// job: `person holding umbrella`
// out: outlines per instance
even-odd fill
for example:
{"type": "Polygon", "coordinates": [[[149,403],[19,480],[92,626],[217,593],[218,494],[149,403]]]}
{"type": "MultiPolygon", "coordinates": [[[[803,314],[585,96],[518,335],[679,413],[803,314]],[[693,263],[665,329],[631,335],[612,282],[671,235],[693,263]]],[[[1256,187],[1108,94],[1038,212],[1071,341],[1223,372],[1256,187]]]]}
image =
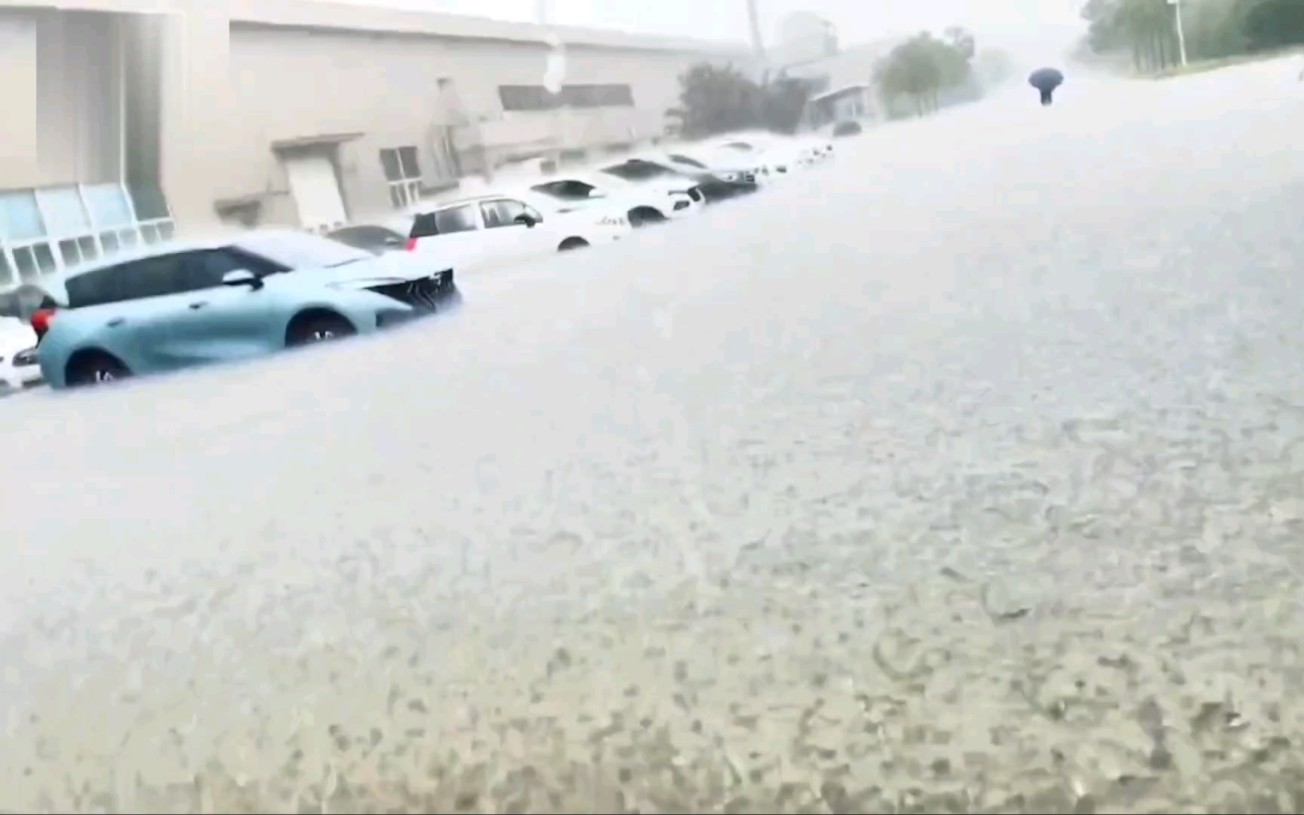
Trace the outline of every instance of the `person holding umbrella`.
{"type": "Polygon", "coordinates": [[[1062,72],[1054,68],[1044,67],[1031,73],[1028,80],[1030,85],[1039,90],[1041,103],[1044,107],[1052,104],[1054,91],[1063,83],[1064,79],[1062,72]]]}

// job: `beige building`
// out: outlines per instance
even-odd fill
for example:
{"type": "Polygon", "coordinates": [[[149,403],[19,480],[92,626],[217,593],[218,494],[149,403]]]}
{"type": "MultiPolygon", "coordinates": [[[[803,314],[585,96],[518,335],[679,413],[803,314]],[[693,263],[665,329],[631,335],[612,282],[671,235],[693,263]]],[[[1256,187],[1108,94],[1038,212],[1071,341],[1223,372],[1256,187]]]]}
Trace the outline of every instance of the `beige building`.
{"type": "Polygon", "coordinates": [[[0,122],[0,287],[136,243],[224,223],[296,225],[316,230],[395,208],[454,184],[463,173],[484,173],[508,161],[532,158],[573,161],[646,143],[663,135],[666,111],[677,103],[679,74],[700,59],[739,61],[746,49],[585,29],[552,28],[425,12],[312,0],[0,0],[0,87],[7,104],[0,122]]]}

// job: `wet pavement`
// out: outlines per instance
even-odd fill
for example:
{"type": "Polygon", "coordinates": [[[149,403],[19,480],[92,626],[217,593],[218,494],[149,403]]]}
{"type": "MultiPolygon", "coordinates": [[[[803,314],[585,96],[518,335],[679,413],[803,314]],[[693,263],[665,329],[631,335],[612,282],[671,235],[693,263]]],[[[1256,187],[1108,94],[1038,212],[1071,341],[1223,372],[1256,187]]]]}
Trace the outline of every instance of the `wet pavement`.
{"type": "Polygon", "coordinates": [[[461,311],[384,337],[76,395],[36,393],[0,405],[7,426],[0,612],[8,737],[0,757],[0,809],[176,811],[1294,811],[1304,807],[1301,569],[1304,565],[1304,349],[1297,282],[1304,262],[1304,95],[1289,62],[1270,62],[1157,83],[1070,79],[1047,110],[1025,91],[841,142],[834,163],[695,220],[467,284],[461,311]]]}

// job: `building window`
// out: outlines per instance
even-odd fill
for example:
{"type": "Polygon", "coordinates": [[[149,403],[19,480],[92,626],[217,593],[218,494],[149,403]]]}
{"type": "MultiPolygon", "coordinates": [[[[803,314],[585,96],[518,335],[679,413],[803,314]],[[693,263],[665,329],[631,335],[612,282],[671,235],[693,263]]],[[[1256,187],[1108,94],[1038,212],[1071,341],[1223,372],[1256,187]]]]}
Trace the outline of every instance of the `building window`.
{"type": "Polygon", "coordinates": [[[416,146],[404,146],[404,147],[381,149],[380,158],[389,189],[391,202],[396,209],[402,210],[414,205],[420,201],[421,174],[416,146]]]}
{"type": "Polygon", "coordinates": [[[54,272],[64,271],[125,249],[170,239],[175,233],[174,221],[160,190],[112,184],[64,185],[32,189],[0,190],[0,291],[54,272]]]}
{"type": "Polygon", "coordinates": [[[551,110],[560,106],[560,97],[543,86],[529,86],[503,85],[498,88],[499,95],[502,106],[505,111],[534,111],[551,110]]]}
{"type": "Polygon", "coordinates": [[[558,158],[558,163],[562,166],[574,166],[583,165],[587,160],[587,151],[583,149],[567,149],[560,151],[558,158]]]}
{"type": "Polygon", "coordinates": [[[562,92],[563,104],[570,107],[579,108],[630,107],[634,105],[631,87],[627,84],[578,84],[564,86],[562,92]]]}
{"type": "Polygon", "coordinates": [[[577,84],[563,86],[560,93],[554,94],[542,86],[523,86],[509,85],[499,86],[499,95],[504,111],[542,111],[556,109],[560,107],[583,108],[630,107],[634,105],[631,87],[627,84],[577,84]]]}

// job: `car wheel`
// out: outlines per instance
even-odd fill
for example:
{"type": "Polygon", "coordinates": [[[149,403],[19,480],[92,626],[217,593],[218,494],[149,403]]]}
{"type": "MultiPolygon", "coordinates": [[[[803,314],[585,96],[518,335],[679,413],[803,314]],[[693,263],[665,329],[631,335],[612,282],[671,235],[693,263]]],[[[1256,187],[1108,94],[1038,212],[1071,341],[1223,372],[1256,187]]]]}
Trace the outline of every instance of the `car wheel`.
{"type": "Polygon", "coordinates": [[[665,216],[657,210],[650,207],[639,207],[628,212],[628,219],[632,228],[638,228],[650,225],[663,223],[667,220],[665,216]]]}
{"type": "Polygon", "coordinates": [[[590,246],[588,242],[582,238],[572,237],[562,241],[557,251],[563,252],[570,251],[590,246]]]}
{"type": "Polygon", "coordinates": [[[131,373],[125,365],[111,355],[101,352],[87,352],[75,356],[68,366],[65,377],[67,387],[82,387],[109,383],[131,377],[131,373]]]}
{"type": "Polygon", "coordinates": [[[297,347],[331,341],[351,336],[357,333],[355,327],[341,316],[327,314],[300,316],[294,320],[287,331],[286,343],[288,347],[297,347]]]}

